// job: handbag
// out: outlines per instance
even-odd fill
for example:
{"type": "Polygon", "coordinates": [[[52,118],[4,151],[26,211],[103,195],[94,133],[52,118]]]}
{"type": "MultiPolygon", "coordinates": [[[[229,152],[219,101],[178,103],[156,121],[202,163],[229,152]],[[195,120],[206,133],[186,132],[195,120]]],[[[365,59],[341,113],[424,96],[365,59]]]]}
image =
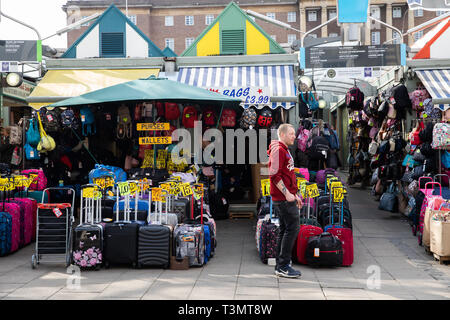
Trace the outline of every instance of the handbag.
{"type": "Polygon", "coordinates": [[[40,155],[37,149],[33,147],[27,142],[24,147],[25,151],[26,159],[29,160],[36,160],[40,159],[40,155]]]}
{"type": "Polygon", "coordinates": [[[36,120],[32,118],[33,119],[29,119],[29,127],[26,133],[26,142],[31,146],[36,147],[39,143],[41,138],[39,132],[36,120]]]}
{"type": "Polygon", "coordinates": [[[432,138],[432,147],[435,149],[445,149],[450,146],[450,124],[444,123],[438,123],[433,127],[432,138]]]}
{"type": "Polygon", "coordinates": [[[38,143],[37,150],[39,151],[43,150],[45,152],[54,150],[56,146],[54,139],[46,133],[43,127],[40,117],[39,113],[37,113],[39,126],[40,130],[41,138],[40,142],[38,143]]]}
{"type": "Polygon", "coordinates": [[[378,209],[385,211],[392,212],[394,212],[393,213],[398,211],[398,200],[396,187],[394,182],[392,182],[385,193],[383,193],[380,199],[380,201],[378,209]]]}
{"type": "Polygon", "coordinates": [[[413,159],[414,161],[422,163],[425,161],[426,157],[421,153],[420,149],[418,149],[414,152],[413,159]]]}
{"type": "Polygon", "coordinates": [[[402,163],[402,166],[409,168],[413,168],[419,164],[416,162],[411,154],[407,154],[404,159],[402,163]]]}
{"type": "Polygon", "coordinates": [[[442,151],[441,157],[441,161],[442,165],[446,168],[450,168],[450,154],[446,149],[443,153],[442,151]]]}
{"type": "Polygon", "coordinates": [[[18,147],[15,147],[13,152],[11,160],[11,164],[16,166],[20,165],[20,164],[22,160],[22,148],[18,147]]]}
{"type": "Polygon", "coordinates": [[[379,145],[375,140],[371,140],[373,141],[369,144],[368,153],[373,156],[374,155],[376,154],[378,149],[379,145]]]}

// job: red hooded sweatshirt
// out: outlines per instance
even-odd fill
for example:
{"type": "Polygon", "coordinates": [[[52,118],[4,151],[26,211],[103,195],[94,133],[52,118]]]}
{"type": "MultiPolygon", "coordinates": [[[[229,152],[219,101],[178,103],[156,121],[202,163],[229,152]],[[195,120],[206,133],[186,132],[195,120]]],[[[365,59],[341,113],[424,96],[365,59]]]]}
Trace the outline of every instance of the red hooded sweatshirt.
{"type": "Polygon", "coordinates": [[[278,140],[273,140],[268,149],[269,163],[270,187],[270,191],[273,201],[286,201],[284,194],[280,191],[276,185],[281,179],[288,190],[288,191],[294,195],[296,194],[298,190],[295,172],[294,171],[294,160],[287,146],[282,142],[278,140]]]}

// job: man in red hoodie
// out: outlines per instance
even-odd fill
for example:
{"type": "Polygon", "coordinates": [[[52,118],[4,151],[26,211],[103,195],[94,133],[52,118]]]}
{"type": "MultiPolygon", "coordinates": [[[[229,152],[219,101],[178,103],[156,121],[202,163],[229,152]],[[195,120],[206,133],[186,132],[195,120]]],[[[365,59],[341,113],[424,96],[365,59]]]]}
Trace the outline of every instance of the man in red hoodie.
{"type": "Polygon", "coordinates": [[[268,150],[269,160],[270,190],[274,207],[278,213],[280,222],[280,234],[277,247],[277,263],[275,269],[275,275],[290,278],[296,278],[301,275],[300,271],[294,270],[291,266],[291,255],[294,243],[299,231],[299,210],[303,205],[302,200],[297,193],[298,191],[296,176],[294,170],[294,160],[287,147],[295,143],[295,130],[293,126],[289,124],[282,124],[278,129],[278,134],[279,140],[272,141],[268,150]]]}

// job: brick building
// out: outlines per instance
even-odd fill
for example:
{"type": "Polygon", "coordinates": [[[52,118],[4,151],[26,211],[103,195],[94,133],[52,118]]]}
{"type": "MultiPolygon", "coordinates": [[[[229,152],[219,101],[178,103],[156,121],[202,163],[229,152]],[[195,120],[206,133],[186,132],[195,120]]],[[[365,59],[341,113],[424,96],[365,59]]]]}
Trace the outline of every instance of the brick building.
{"type": "MultiPolygon", "coordinates": [[[[170,47],[177,55],[181,54],[224,9],[231,0],[128,0],[128,17],[160,48],[170,47]]],[[[336,0],[309,0],[305,1],[285,0],[243,0],[235,2],[244,10],[249,9],[289,24],[293,27],[305,31],[310,30],[336,15],[336,0]]],[[[371,14],[382,21],[393,25],[403,32],[435,17],[441,13],[408,10],[407,0],[371,0],[371,14]]],[[[67,1],[63,8],[67,15],[69,24],[97,12],[103,12],[112,2],[125,13],[125,0],[84,0],[82,1],[67,1]]],[[[279,43],[289,43],[300,38],[300,34],[294,31],[281,28],[257,19],[256,23],[279,43]]],[[[391,39],[393,31],[370,21],[370,29],[365,29],[366,44],[380,44],[391,39]]],[[[340,29],[335,22],[315,32],[312,36],[320,37],[340,35],[340,29]]],[[[68,32],[68,47],[86,30],[89,24],[68,32]]],[[[410,45],[427,29],[416,34],[405,37],[403,41],[410,45]]]]}

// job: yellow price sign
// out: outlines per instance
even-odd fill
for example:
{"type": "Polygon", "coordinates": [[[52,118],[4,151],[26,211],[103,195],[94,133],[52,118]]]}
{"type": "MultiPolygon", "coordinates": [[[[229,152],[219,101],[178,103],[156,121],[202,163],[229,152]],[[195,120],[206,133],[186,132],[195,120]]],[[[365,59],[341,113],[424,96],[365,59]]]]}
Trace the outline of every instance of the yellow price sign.
{"type": "Polygon", "coordinates": [[[97,185],[102,189],[108,188],[109,187],[113,187],[115,182],[114,183],[114,179],[111,177],[102,177],[100,178],[95,178],[93,179],[93,183],[97,185]]]}
{"type": "Polygon", "coordinates": [[[162,202],[164,200],[162,194],[162,188],[153,188],[152,187],[151,192],[152,201],[158,202],[162,202]]]}
{"type": "Polygon", "coordinates": [[[328,177],[327,180],[327,185],[328,189],[330,188],[330,184],[334,181],[338,181],[340,180],[336,177],[332,176],[330,177],[328,177]]]}
{"type": "Polygon", "coordinates": [[[23,187],[26,182],[26,180],[27,180],[29,179],[25,176],[15,176],[14,179],[14,184],[16,188],[19,187],[23,187]]]}
{"type": "Polygon", "coordinates": [[[181,192],[184,197],[189,196],[193,194],[193,191],[189,183],[182,183],[181,185],[180,183],[181,192]]]}
{"type": "Polygon", "coordinates": [[[82,194],[83,198],[94,198],[94,192],[96,191],[94,187],[89,187],[87,188],[86,188],[82,190],[82,194]]]}
{"type": "Polygon", "coordinates": [[[166,163],[165,159],[159,159],[156,161],[156,165],[157,169],[165,169],[166,167],[166,163]]]}
{"type": "Polygon", "coordinates": [[[337,182],[331,182],[331,184],[330,189],[339,188],[339,187],[343,187],[342,183],[339,181],[335,181],[337,182]]]}
{"type": "Polygon", "coordinates": [[[130,187],[128,182],[120,182],[122,183],[118,183],[119,193],[119,194],[123,196],[130,195],[130,187]]]}
{"type": "Polygon", "coordinates": [[[204,189],[203,184],[195,184],[194,187],[194,193],[200,197],[204,196],[204,189]]]}
{"type": "Polygon", "coordinates": [[[130,182],[129,185],[130,193],[133,194],[134,194],[140,190],[140,189],[137,183],[133,182],[130,182]]]}
{"type": "Polygon", "coordinates": [[[28,178],[23,181],[23,185],[25,188],[29,188],[29,187],[33,182],[33,178],[28,178]]]}
{"type": "Polygon", "coordinates": [[[262,179],[261,182],[261,187],[262,195],[265,196],[270,196],[270,179],[262,179]]]}
{"type": "Polygon", "coordinates": [[[308,198],[314,198],[319,196],[320,195],[319,192],[317,185],[317,184],[306,185],[306,193],[308,198]]]}
{"type": "Polygon", "coordinates": [[[333,189],[333,202],[342,202],[344,198],[344,191],[343,193],[344,188],[340,187],[333,189]]]}
{"type": "Polygon", "coordinates": [[[297,181],[298,190],[299,190],[303,198],[306,198],[306,186],[308,182],[307,180],[302,178],[298,178],[297,181]]]}
{"type": "Polygon", "coordinates": [[[171,187],[172,186],[168,183],[162,183],[160,186],[161,188],[167,191],[170,191],[171,187]]]}
{"type": "Polygon", "coordinates": [[[145,145],[164,144],[172,144],[172,137],[162,136],[160,137],[140,137],[139,140],[139,145],[145,145]]]}

